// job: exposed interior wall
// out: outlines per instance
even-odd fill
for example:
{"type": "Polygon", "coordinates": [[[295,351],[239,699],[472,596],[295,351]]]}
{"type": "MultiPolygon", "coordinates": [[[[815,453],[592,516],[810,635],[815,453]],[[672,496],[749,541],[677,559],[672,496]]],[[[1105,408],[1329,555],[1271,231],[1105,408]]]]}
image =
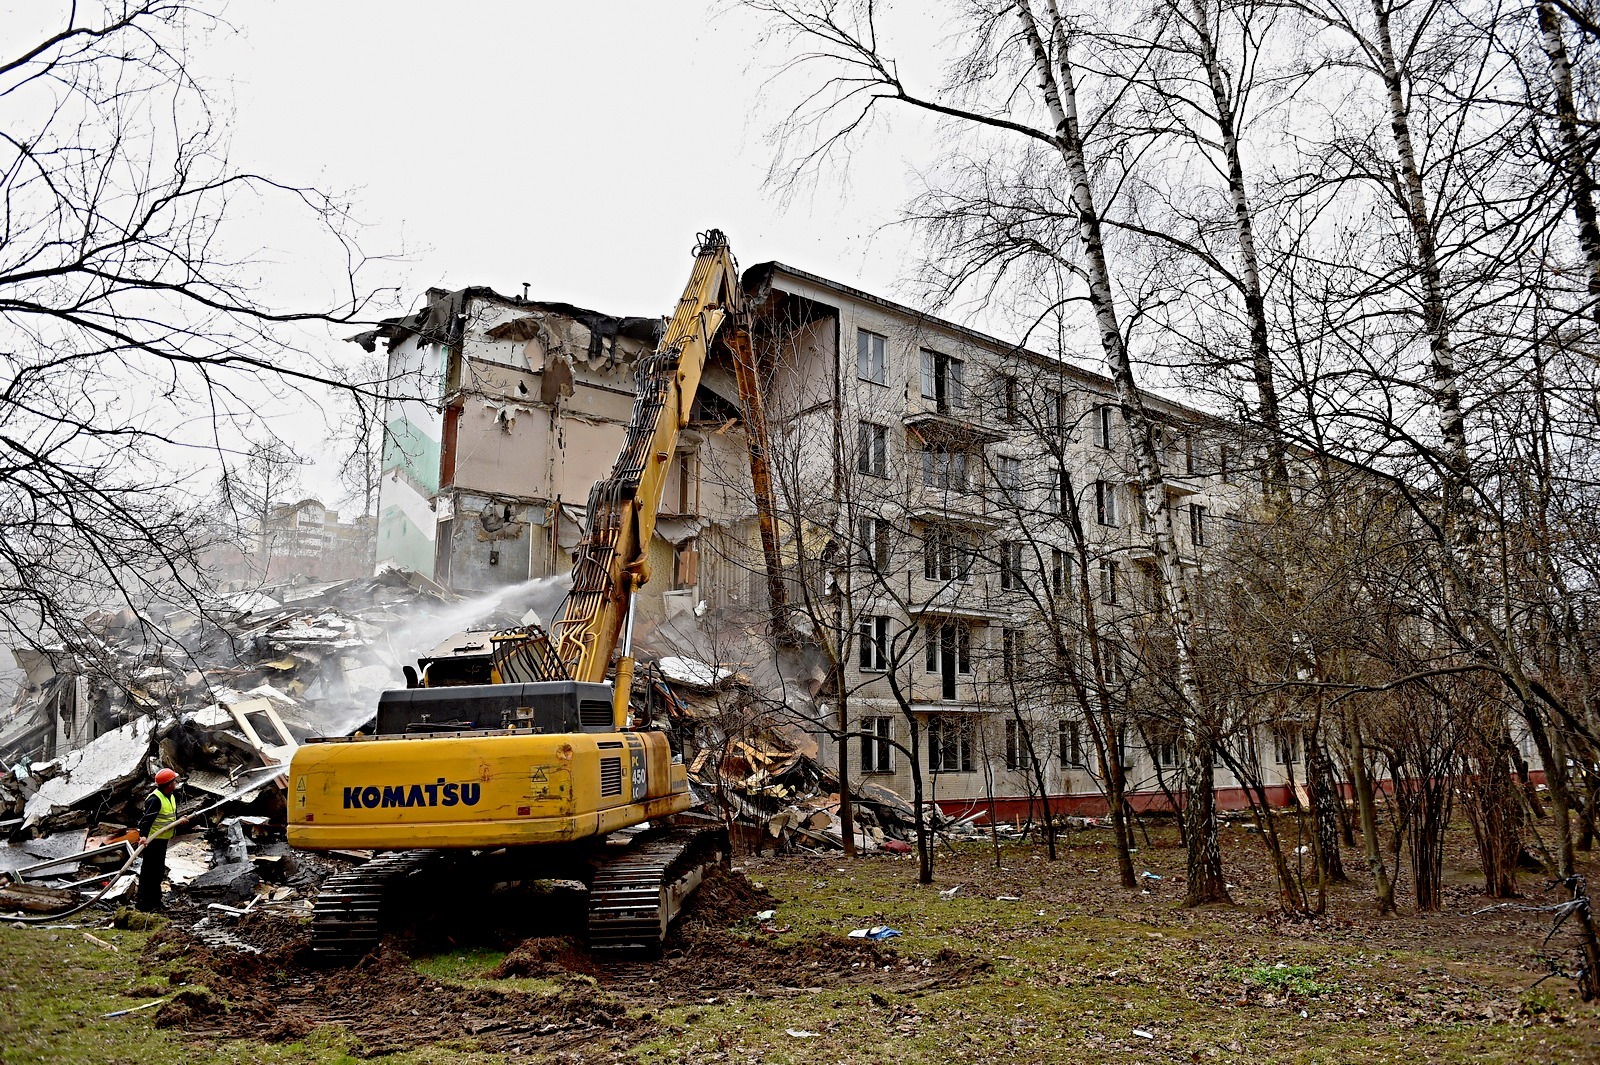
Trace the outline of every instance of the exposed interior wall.
{"type": "Polygon", "coordinates": [[[389,352],[388,375],[398,396],[386,404],[381,484],[379,488],[376,564],[399,566],[432,575],[435,547],[436,517],[433,504],[439,486],[440,454],[444,423],[442,406],[447,355],[441,345],[419,342],[416,337],[408,337],[395,344],[389,352]]]}

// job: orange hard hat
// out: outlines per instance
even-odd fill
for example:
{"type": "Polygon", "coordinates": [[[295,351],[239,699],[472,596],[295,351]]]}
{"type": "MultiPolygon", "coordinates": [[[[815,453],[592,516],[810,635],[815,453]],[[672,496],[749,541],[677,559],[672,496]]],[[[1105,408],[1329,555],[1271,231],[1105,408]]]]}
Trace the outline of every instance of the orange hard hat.
{"type": "Polygon", "coordinates": [[[156,773],[154,777],[154,781],[157,786],[161,786],[178,779],[178,774],[173,770],[169,768],[163,768],[156,773]]]}

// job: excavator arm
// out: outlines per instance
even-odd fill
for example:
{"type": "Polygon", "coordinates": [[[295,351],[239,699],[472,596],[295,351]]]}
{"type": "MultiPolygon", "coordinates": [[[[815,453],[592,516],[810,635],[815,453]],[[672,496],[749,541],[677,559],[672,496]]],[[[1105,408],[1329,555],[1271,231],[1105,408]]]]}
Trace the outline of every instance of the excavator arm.
{"type": "MultiPolygon", "coordinates": [[[[624,444],[609,476],[593,485],[588,505],[589,528],[574,562],[572,588],[552,629],[555,655],[573,681],[603,682],[620,639],[622,646],[614,683],[614,727],[625,728],[632,674],[631,631],[636,591],[650,580],[648,549],[659,511],[668,472],[682,429],[686,426],[709,351],[719,332],[731,321],[730,343],[737,355],[751,361],[748,321],[736,263],[722,231],[712,229],[698,245],[692,276],[654,352],[638,361],[636,398],[624,444]]],[[[742,392],[755,386],[753,361],[739,373],[742,392]]],[[[757,476],[766,483],[770,518],[770,477],[757,476]]]]}

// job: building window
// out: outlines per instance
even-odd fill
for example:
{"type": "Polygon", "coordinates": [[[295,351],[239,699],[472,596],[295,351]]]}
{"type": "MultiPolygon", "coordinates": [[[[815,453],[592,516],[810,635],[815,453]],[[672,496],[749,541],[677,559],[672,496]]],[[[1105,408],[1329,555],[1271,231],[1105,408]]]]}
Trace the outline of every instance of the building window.
{"type": "Polygon", "coordinates": [[[967,581],[970,577],[973,544],[969,537],[953,529],[931,526],[925,530],[924,547],[924,579],[940,581],[967,581]]]}
{"type": "Polygon", "coordinates": [[[1021,589],[1023,582],[1023,544],[1019,542],[1005,542],[1000,545],[1000,585],[1003,590],[1012,590],[1021,589]]]}
{"type": "Polygon", "coordinates": [[[1101,602],[1108,605],[1116,605],[1118,601],[1119,563],[1114,560],[1104,559],[1099,562],[1101,602]]]}
{"type": "Polygon", "coordinates": [[[1096,442],[1100,448],[1109,450],[1113,448],[1114,432],[1114,407],[1109,404],[1099,404],[1094,411],[1096,442]]]}
{"type": "Polygon", "coordinates": [[[858,424],[858,446],[857,471],[861,474],[878,477],[887,477],[887,427],[864,421],[858,424]]]}
{"type": "Polygon", "coordinates": [[[884,386],[887,382],[887,337],[858,328],[858,379],[884,386]]]}
{"type": "Polygon", "coordinates": [[[1099,525],[1116,527],[1119,523],[1117,486],[1111,482],[1098,479],[1095,483],[1096,515],[1099,525]]]}
{"type": "Polygon", "coordinates": [[[1005,765],[1008,770],[1016,770],[1024,768],[1024,739],[1019,721],[1010,719],[1005,722],[1005,765]]]}
{"type": "Polygon", "coordinates": [[[1189,508],[1189,518],[1191,543],[1196,547],[1201,547],[1205,545],[1205,529],[1206,507],[1198,504],[1191,504],[1189,508]]]}
{"type": "Polygon", "coordinates": [[[1169,735],[1158,735],[1151,739],[1149,747],[1153,766],[1164,768],[1176,767],[1178,758],[1178,745],[1175,738],[1169,735]]]}
{"type": "Polygon", "coordinates": [[[892,735],[892,718],[887,716],[865,717],[861,722],[860,751],[861,771],[865,773],[893,773],[893,748],[890,742],[892,735]]]}
{"type": "Polygon", "coordinates": [[[1004,628],[1002,632],[1002,665],[1006,679],[1013,679],[1022,672],[1024,651],[1025,647],[1023,630],[1014,628],[1004,628]]]}
{"type": "Polygon", "coordinates": [[[947,653],[953,660],[956,673],[966,675],[972,674],[971,645],[971,626],[958,620],[939,623],[924,623],[925,659],[925,672],[939,674],[942,670],[942,660],[947,653]]]}
{"type": "Polygon", "coordinates": [[[1015,423],[1018,418],[1020,411],[1020,390],[1018,378],[1012,376],[1006,376],[1001,379],[1001,391],[1003,418],[1007,424],[1015,423]]]}
{"type": "Polygon", "coordinates": [[[1051,548],[1051,563],[1050,586],[1052,595],[1059,596],[1067,593],[1070,580],[1070,570],[1071,562],[1070,557],[1064,550],[1057,548],[1051,548]]]}
{"type": "Polygon", "coordinates": [[[1221,479],[1224,483],[1234,483],[1235,476],[1233,455],[1228,445],[1221,445],[1219,449],[1219,471],[1221,479]]]}
{"type": "Polygon", "coordinates": [[[1021,479],[1021,460],[1015,457],[999,456],[996,461],[996,480],[1005,500],[1014,504],[1018,501],[1021,479]]]}
{"type": "Polygon", "coordinates": [[[889,523],[881,518],[873,516],[862,516],[857,519],[858,533],[858,556],[862,565],[879,572],[888,571],[890,558],[889,523]]]}
{"type": "Polygon", "coordinates": [[[921,352],[921,393],[923,397],[934,400],[936,408],[940,412],[965,407],[964,382],[964,365],[962,359],[929,350],[924,348],[921,352]]]}
{"type": "Polygon", "coordinates": [[[1058,723],[1058,758],[1061,768],[1081,767],[1083,763],[1081,724],[1078,720],[1062,719],[1058,723]]]}
{"type": "Polygon", "coordinates": [[[1068,471],[1063,469],[1059,471],[1056,497],[1057,515],[1069,518],[1073,512],[1073,502],[1071,480],[1068,471]]]}
{"type": "Polygon", "coordinates": [[[973,772],[973,728],[970,720],[953,715],[939,715],[928,718],[928,768],[935,772],[973,772]]]}
{"type": "Polygon", "coordinates": [[[1197,469],[1195,440],[1192,432],[1185,432],[1182,436],[1182,444],[1185,472],[1189,475],[1194,475],[1197,469]]]}
{"type": "Polygon", "coordinates": [[[925,486],[961,492],[968,491],[969,453],[965,450],[934,442],[927,442],[923,450],[923,482],[925,486]]]}
{"type": "Polygon", "coordinates": [[[866,615],[861,618],[858,630],[858,663],[861,670],[881,672],[888,668],[890,637],[890,617],[885,615],[866,615]]]}
{"type": "Polygon", "coordinates": [[[1071,423],[1071,406],[1069,396],[1064,393],[1055,393],[1053,396],[1052,411],[1054,418],[1053,427],[1063,433],[1071,423]]]}
{"type": "Polygon", "coordinates": [[[1280,765],[1292,765],[1300,762],[1301,731],[1299,725],[1278,725],[1274,729],[1275,762],[1280,765]]]}

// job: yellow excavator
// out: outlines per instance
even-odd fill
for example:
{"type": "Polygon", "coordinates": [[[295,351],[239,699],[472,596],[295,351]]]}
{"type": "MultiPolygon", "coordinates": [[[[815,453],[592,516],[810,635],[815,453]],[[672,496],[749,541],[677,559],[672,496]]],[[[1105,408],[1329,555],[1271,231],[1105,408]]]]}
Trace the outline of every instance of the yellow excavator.
{"type": "Polygon", "coordinates": [[[712,229],[698,243],[692,276],[654,352],[638,360],[636,396],[623,447],[608,477],[594,484],[588,503],[588,528],[575,554],[571,589],[549,634],[534,626],[512,633],[466,633],[434,652],[419,675],[408,667],[408,687],[381,694],[374,735],[314,741],[299,748],[290,766],[288,832],[290,845],[308,850],[368,849],[382,853],[360,867],[328,878],[314,902],[313,950],[325,956],[360,956],[377,943],[387,893],[431,864],[468,853],[537,879],[581,879],[588,887],[587,935],[591,947],[658,950],[670,923],[705,873],[727,855],[727,840],[713,822],[673,824],[667,820],[691,807],[686,770],[666,734],[630,719],[633,617],[637,590],[650,579],[647,555],[668,471],[714,341],[731,350],[743,401],[761,536],[772,585],[778,586],[765,426],[745,302],[734,257],[722,232],[712,229]],[[625,844],[606,837],[651,822],[649,830],[627,832],[625,844]]]}

